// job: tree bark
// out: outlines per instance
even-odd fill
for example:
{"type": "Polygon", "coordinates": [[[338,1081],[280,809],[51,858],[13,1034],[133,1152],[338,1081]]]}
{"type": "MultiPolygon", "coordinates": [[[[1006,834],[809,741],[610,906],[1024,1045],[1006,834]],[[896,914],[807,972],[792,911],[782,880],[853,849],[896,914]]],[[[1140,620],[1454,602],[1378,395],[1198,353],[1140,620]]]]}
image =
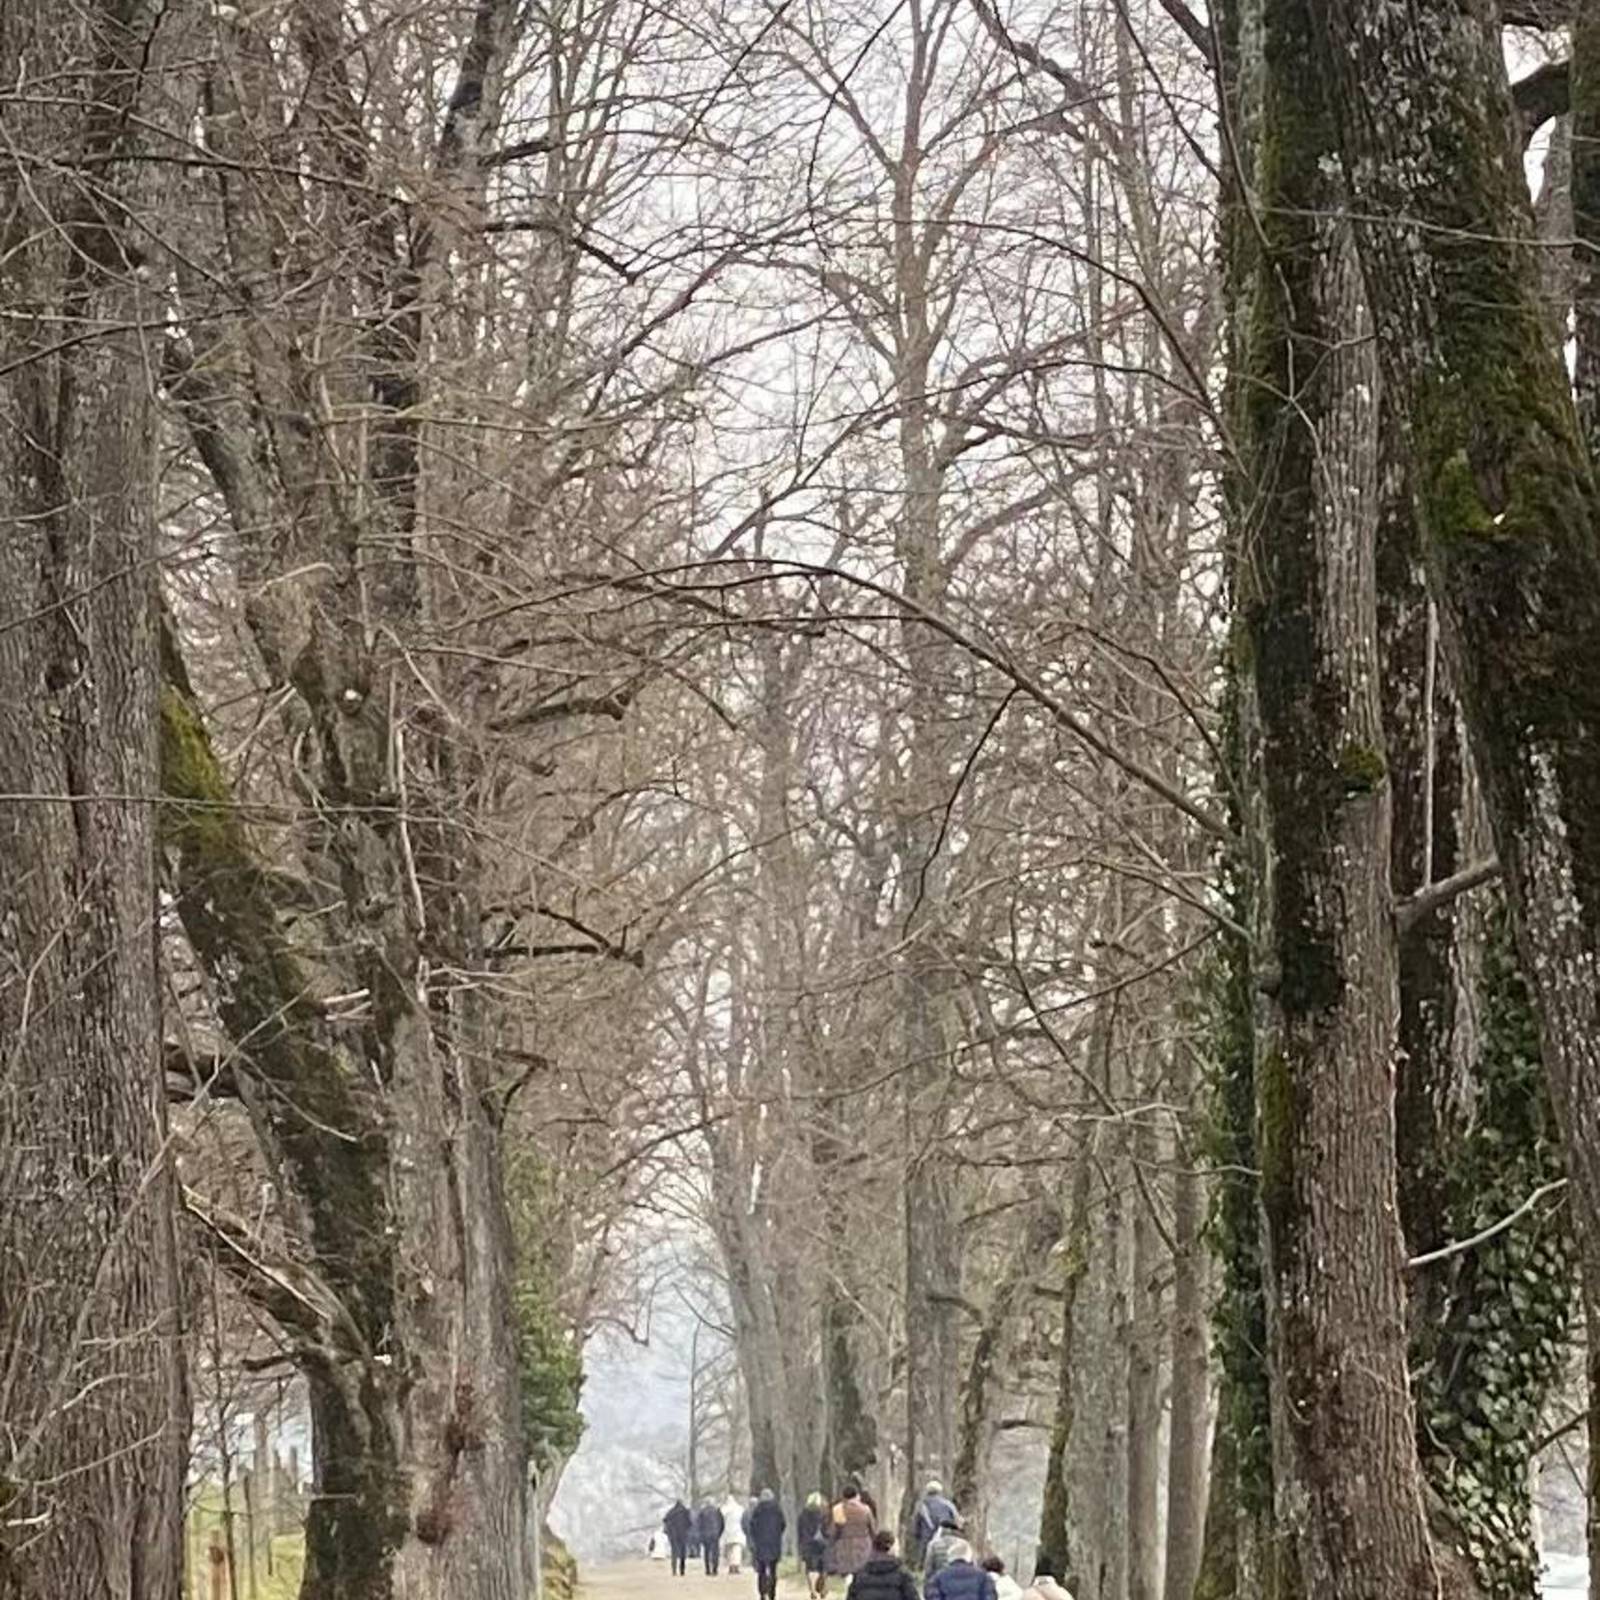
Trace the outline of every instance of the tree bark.
{"type": "Polygon", "coordinates": [[[1254,486],[1254,512],[1243,533],[1251,586],[1244,596],[1261,733],[1261,770],[1272,867],[1260,907],[1259,942],[1273,960],[1257,1070],[1275,1464],[1279,1512],[1295,1533],[1306,1591],[1354,1600],[1435,1596],[1438,1582],[1425,1516],[1407,1373],[1403,1251],[1395,1190],[1393,1088],[1398,970],[1389,900],[1390,802],[1376,692],[1374,373],[1359,344],[1363,307],[1349,237],[1335,220],[1340,194],[1326,173],[1334,144],[1311,54],[1314,9],[1300,0],[1267,0],[1241,38],[1259,40],[1262,95],[1252,197],[1260,226],[1259,254],[1231,283],[1236,316],[1248,316],[1238,423],[1241,468],[1254,486]]]}
{"type": "MultiPolygon", "coordinates": [[[[1600,793],[1600,685],[1592,666],[1600,649],[1600,553],[1594,468],[1555,336],[1540,300],[1542,276],[1494,7],[1431,2],[1398,10],[1369,0],[1336,0],[1325,7],[1315,44],[1318,69],[1334,87],[1342,155],[1360,225],[1358,236],[1386,381],[1412,438],[1417,508],[1430,574],[1508,889],[1522,962],[1531,984],[1556,1111],[1562,1126],[1582,1253],[1585,1300],[1591,1319],[1600,1300],[1600,831],[1593,826],[1600,793]]],[[[1573,201],[1580,236],[1587,207],[1583,119],[1593,91],[1584,87],[1582,27],[1574,69],[1573,201]]],[[[1589,408],[1581,308],[1578,403],[1589,408]]]]}
{"type": "Polygon", "coordinates": [[[495,115],[511,8],[491,0],[472,14],[429,174],[451,201],[401,244],[381,185],[365,181],[372,150],[347,70],[342,13],[320,0],[296,10],[292,44],[303,80],[288,159],[272,159],[286,120],[277,49],[260,19],[222,10],[205,107],[226,235],[213,243],[232,321],[196,316],[194,347],[174,337],[166,363],[171,395],[233,525],[230,549],[252,637],[269,678],[291,691],[302,731],[291,761],[304,809],[287,839],[307,880],[338,886],[335,901],[309,924],[279,906],[265,858],[244,822],[174,636],[168,640],[162,733],[165,837],[182,923],[235,1049],[239,1090],[275,1185],[292,1260],[268,1272],[244,1229],[195,1200],[199,1233],[291,1343],[309,1382],[316,1484],[306,1526],[305,1600],[390,1600],[390,1596],[522,1600],[526,1589],[526,1468],[511,1291],[514,1264],[495,1124],[485,1097],[489,1054],[482,996],[457,977],[482,971],[479,860],[470,821],[486,787],[472,747],[438,713],[438,698],[460,690],[445,665],[421,686],[402,647],[432,616],[416,545],[419,292],[437,290],[444,219],[472,215],[481,183],[481,142],[495,115]],[[331,249],[355,264],[314,308],[291,289],[310,252],[331,249]],[[304,189],[282,177],[309,152],[322,170],[346,173],[311,224],[304,189]],[[359,450],[325,416],[333,395],[365,419],[359,450]],[[338,356],[315,358],[330,318],[339,318],[338,356]],[[330,992],[357,999],[354,1019],[323,1003],[330,992]]]}
{"type": "Polygon", "coordinates": [[[1076,1579],[1077,1538],[1068,1459],[1075,1445],[1077,1372],[1080,1354],[1076,1321],[1077,1299],[1087,1265],[1090,1188],[1093,1148],[1083,1152],[1075,1166],[1065,1230],[1064,1273],[1061,1294],[1060,1342],[1057,1357],[1057,1388],[1046,1466],[1037,1553],[1038,1562],[1065,1580],[1076,1579]]]}
{"type": "MultiPolygon", "coordinates": [[[[524,1460],[509,1289],[513,1268],[495,1134],[476,1082],[470,1009],[442,1016],[420,989],[394,981],[379,988],[359,1064],[315,998],[316,984],[277,915],[267,872],[236,814],[192,687],[169,638],[162,724],[166,829],[185,932],[211,981],[220,1019],[248,1048],[240,1056],[241,1091],[312,1265],[299,1273],[267,1272],[243,1229],[194,1202],[202,1234],[245,1292],[286,1333],[308,1378],[315,1484],[306,1527],[305,1600],[336,1596],[521,1597],[524,1460]]],[[[443,920],[450,893],[445,842],[417,840],[442,938],[468,919],[443,920]]],[[[405,922],[387,929],[389,972],[426,970],[422,930],[405,922]]],[[[388,906],[410,904],[391,887],[388,906]]]]}
{"type": "Polygon", "coordinates": [[[171,88],[153,4],[98,4],[71,10],[21,3],[0,10],[0,69],[14,96],[6,115],[10,159],[0,161],[0,211],[9,221],[0,285],[7,311],[0,344],[0,724],[0,888],[5,966],[0,976],[0,1568],[0,1595],[26,1600],[170,1600],[181,1586],[188,1423],[157,971],[155,858],[157,462],[153,400],[141,327],[160,312],[136,271],[151,241],[127,225],[150,194],[139,129],[164,122],[171,88]],[[92,188],[68,178],[80,166],[97,174],[92,188]]]}
{"type": "MultiPolygon", "coordinates": [[[[1127,1546],[1128,1600],[1159,1600],[1162,1546],[1159,1495],[1161,1459],[1161,1367],[1168,1329],[1159,1279],[1164,1253],[1152,1211],[1160,1178],[1160,1132],[1150,1111],[1139,1113],[1132,1140],[1131,1163],[1136,1174],[1131,1226],[1130,1325],[1127,1401],[1127,1546]]],[[[1157,1081],[1145,1081],[1141,1098],[1152,1101],[1160,1092],[1157,1081]]]]}
{"type": "Polygon", "coordinates": [[[1022,1316],[1033,1294],[1033,1287],[1039,1268],[1061,1236],[1063,1218],[1059,1205],[1052,1201],[1032,1202],[1010,1258],[1005,1264],[973,1346],[962,1385],[958,1440],[950,1487],[954,1502],[961,1510],[964,1530],[975,1545],[986,1545],[993,1450],[999,1434],[1000,1408],[1011,1380],[1022,1316]]]}
{"type": "MultiPolygon", "coordinates": [[[[1210,1369],[1206,1317],[1207,1253],[1204,1235],[1206,1205],[1198,1141],[1187,1135],[1193,1119],[1180,1123],[1173,1187],[1173,1234],[1177,1249],[1173,1264],[1170,1408],[1171,1414],[1167,1476],[1166,1546],[1163,1591],[1165,1600],[1194,1600],[1205,1530],[1210,1393],[1210,1369]]],[[[1174,1102],[1180,1107],[1192,1105],[1200,1089],[1193,1046],[1180,1038],[1173,1090],[1174,1102]]]]}

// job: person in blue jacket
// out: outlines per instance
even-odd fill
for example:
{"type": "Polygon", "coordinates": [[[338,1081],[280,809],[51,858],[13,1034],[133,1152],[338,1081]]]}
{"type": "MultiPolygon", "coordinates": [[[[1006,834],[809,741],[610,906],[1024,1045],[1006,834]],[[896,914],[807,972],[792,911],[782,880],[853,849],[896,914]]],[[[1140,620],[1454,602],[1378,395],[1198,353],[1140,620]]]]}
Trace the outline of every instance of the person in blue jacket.
{"type": "Polygon", "coordinates": [[[923,1495],[916,1508],[913,1531],[918,1556],[925,1556],[930,1543],[942,1529],[960,1530],[961,1521],[956,1505],[946,1494],[941,1482],[935,1479],[928,1482],[923,1495]]]}
{"type": "Polygon", "coordinates": [[[956,1540],[949,1550],[949,1561],[926,1582],[923,1600],[998,1600],[993,1575],[974,1564],[972,1546],[964,1540],[956,1540]]]}

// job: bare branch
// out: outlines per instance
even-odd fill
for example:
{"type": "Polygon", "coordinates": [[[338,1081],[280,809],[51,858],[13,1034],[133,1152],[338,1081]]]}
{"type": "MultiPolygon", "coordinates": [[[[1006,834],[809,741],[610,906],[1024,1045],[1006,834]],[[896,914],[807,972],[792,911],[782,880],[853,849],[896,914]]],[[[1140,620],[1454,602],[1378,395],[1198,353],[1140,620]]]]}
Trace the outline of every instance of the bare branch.
{"type": "Polygon", "coordinates": [[[1500,877],[1501,869],[1498,859],[1490,858],[1469,865],[1447,878],[1426,886],[1396,906],[1395,916],[1400,931],[1406,932],[1418,921],[1462,895],[1500,877]]]}
{"type": "Polygon", "coordinates": [[[1569,1179],[1560,1178],[1539,1186],[1511,1213],[1469,1237],[1411,1258],[1406,1263],[1406,1268],[1414,1270],[1465,1253],[1492,1239],[1508,1229],[1531,1211],[1542,1199],[1566,1189],[1569,1179]]]}

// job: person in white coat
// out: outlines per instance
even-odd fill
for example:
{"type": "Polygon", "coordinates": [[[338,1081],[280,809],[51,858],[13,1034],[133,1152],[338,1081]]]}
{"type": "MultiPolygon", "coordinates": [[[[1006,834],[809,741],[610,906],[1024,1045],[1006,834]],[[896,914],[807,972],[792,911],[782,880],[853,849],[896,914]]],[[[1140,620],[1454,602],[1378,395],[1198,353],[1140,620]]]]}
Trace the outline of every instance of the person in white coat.
{"type": "Polygon", "coordinates": [[[989,1573],[994,1582],[997,1600],[1022,1600],[1023,1590],[1016,1580],[1007,1573],[1003,1559],[996,1554],[986,1555],[981,1563],[982,1568],[989,1573]]]}
{"type": "Polygon", "coordinates": [[[742,1523],[746,1508],[737,1498],[730,1494],[721,1509],[724,1520],[724,1528],[722,1536],[722,1556],[729,1574],[735,1575],[740,1572],[744,1559],[744,1538],[742,1523]]]}
{"type": "Polygon", "coordinates": [[[1031,1585],[1024,1592],[1023,1600],[1073,1600],[1071,1593],[1058,1582],[1051,1565],[1042,1559],[1036,1567],[1031,1585]]]}

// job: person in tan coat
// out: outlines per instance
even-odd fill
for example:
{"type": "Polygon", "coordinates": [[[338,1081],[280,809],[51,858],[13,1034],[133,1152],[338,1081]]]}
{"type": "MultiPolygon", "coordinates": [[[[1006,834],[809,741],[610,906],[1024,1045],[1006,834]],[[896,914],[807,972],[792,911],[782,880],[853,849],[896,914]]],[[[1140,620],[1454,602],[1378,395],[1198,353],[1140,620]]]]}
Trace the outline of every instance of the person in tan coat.
{"type": "Polygon", "coordinates": [[[863,1499],[859,1487],[853,1483],[846,1486],[841,1499],[832,1509],[829,1523],[830,1569],[837,1575],[852,1577],[873,1557],[873,1537],[877,1530],[873,1512],[863,1499]]]}

